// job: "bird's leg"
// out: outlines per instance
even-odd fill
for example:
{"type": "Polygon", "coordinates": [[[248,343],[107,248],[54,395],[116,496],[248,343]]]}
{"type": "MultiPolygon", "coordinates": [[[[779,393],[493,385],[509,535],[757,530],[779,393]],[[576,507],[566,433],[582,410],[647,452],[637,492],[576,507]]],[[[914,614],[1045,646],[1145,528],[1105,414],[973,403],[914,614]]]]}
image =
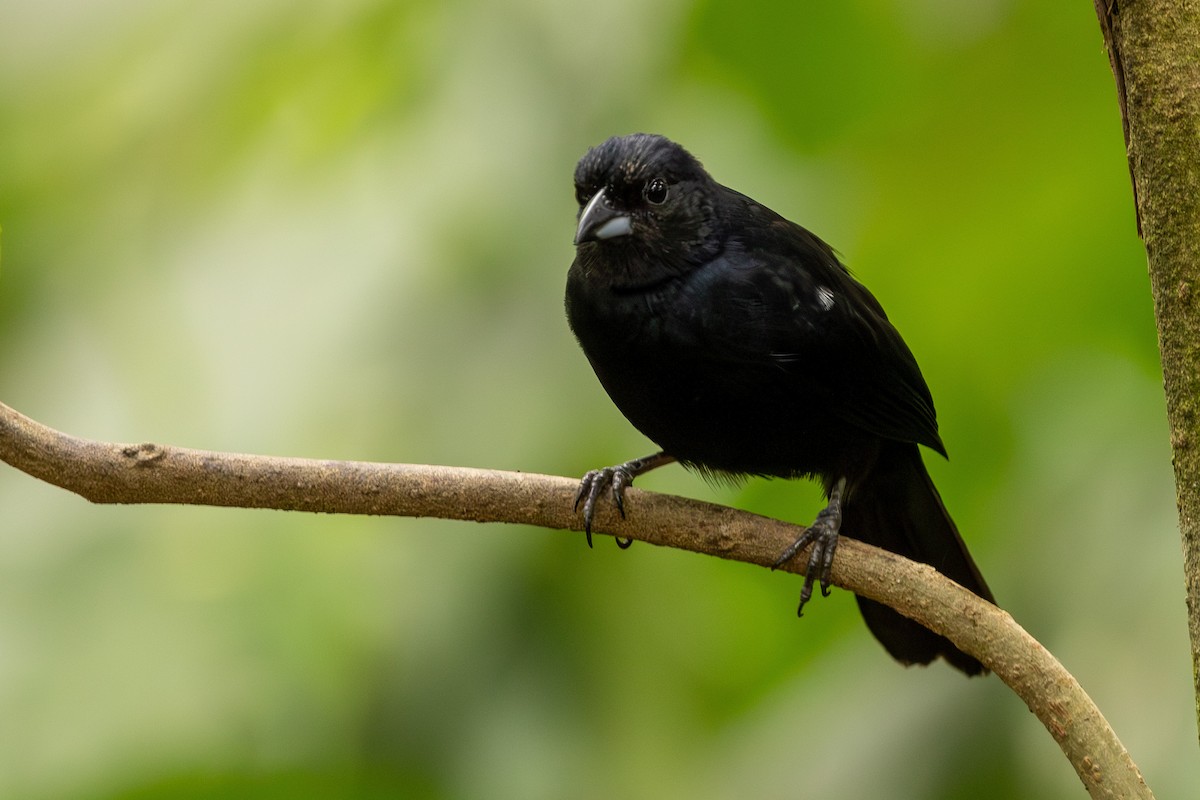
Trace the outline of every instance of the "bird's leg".
{"type": "MultiPolygon", "coordinates": [[[[624,501],[624,492],[635,478],[651,470],[676,461],[675,457],[661,452],[652,455],[628,461],[622,464],[590,471],[583,476],[575,497],[574,508],[578,510],[582,501],[584,525],[588,546],[592,546],[591,532],[596,502],[606,489],[610,489],[612,498],[621,517],[625,518],[624,501]]],[[[631,545],[632,539],[616,538],[618,546],[624,549],[631,545]]]]}
{"type": "Polygon", "coordinates": [[[827,506],[819,513],[811,526],[783,552],[773,565],[773,569],[782,566],[811,542],[813,546],[809,555],[797,615],[802,616],[803,608],[812,596],[814,582],[819,578],[822,596],[828,596],[833,558],[837,546],[842,515],[842,498],[846,485],[846,478],[840,478],[831,489],[827,506]]]}

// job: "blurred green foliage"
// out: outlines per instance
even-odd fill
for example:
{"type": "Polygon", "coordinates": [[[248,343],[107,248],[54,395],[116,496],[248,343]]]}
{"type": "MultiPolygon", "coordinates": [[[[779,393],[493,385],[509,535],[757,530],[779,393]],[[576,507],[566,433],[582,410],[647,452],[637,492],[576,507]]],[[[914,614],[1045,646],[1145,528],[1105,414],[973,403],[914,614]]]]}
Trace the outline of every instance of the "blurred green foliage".
{"type": "MultiPolygon", "coordinates": [[[[575,215],[569,176],[583,149],[615,133],[653,129],[686,144],[718,177],[827,237],[884,303],[922,362],[954,461],[930,466],[1000,602],[1072,670],[1096,699],[1160,796],[1186,796],[1200,784],[1170,467],[1144,253],[1136,237],[1114,89],[1091,6],[1012,0],[871,0],[786,6],[765,0],[640,3],[331,2],[271,3],[115,0],[79,5],[14,0],[0,29],[0,219],[7,235],[0,303],[0,399],[39,420],[84,437],[281,454],[457,464],[570,474],[645,453],[650,447],[609,404],[567,332],[560,304],[575,215]]],[[[996,678],[967,681],[942,665],[906,670],[892,663],[862,627],[849,594],[837,591],[796,621],[796,578],[640,545],[626,553],[564,533],[437,522],[168,507],[99,508],[7,469],[0,473],[0,796],[36,798],[380,797],[453,798],[994,798],[1082,796],[1076,777],[1048,735],[996,678]]],[[[820,503],[815,487],[766,480],[719,488],[672,468],[641,483],[804,522],[820,503]]]]}

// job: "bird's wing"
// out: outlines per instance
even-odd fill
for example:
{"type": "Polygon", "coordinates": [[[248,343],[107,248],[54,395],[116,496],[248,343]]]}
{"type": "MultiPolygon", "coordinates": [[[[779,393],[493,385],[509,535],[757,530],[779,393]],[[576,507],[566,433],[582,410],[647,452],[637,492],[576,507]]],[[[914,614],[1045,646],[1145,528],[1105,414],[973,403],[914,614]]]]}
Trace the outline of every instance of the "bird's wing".
{"type": "Polygon", "coordinates": [[[762,363],[766,368],[778,370],[801,391],[820,399],[831,413],[857,427],[884,438],[923,444],[944,455],[946,451],[939,435],[932,398],[914,357],[872,294],[850,275],[827,244],[802,228],[779,218],[729,248],[719,259],[725,264],[711,272],[716,280],[736,281],[726,291],[708,293],[715,298],[725,297],[724,306],[709,313],[738,316],[741,325],[705,325],[707,330],[737,330],[744,335],[715,344],[725,358],[762,363]]]}

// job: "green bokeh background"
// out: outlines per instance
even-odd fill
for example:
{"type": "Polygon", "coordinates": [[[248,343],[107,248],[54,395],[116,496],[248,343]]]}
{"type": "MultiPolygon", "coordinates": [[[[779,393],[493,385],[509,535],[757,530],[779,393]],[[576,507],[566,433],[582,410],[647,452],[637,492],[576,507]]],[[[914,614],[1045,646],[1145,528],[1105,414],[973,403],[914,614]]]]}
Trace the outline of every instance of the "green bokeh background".
{"type": "MultiPolygon", "coordinates": [[[[5,234],[0,296],[0,399],[47,424],[86,437],[289,455],[455,464],[576,475],[650,450],[606,399],[567,331],[560,303],[575,214],[570,175],[583,150],[612,134],[651,129],[685,143],[718,178],[819,232],[878,295],[918,356],[936,398],[952,463],[929,457],[932,472],[1001,603],[1075,673],[1109,718],[1159,797],[1192,796],[1200,780],[1170,460],[1144,254],[1136,235],[1114,89],[1091,4],[1001,0],[853,0],[844,3],[698,2],[193,2],[8,0],[0,30],[0,220],[5,234]]],[[[795,620],[798,578],[639,544],[621,553],[604,538],[589,552],[578,535],[502,526],[177,507],[98,507],[8,469],[0,469],[0,796],[29,798],[392,797],[433,798],[1022,798],[1084,796],[1074,773],[1042,726],[997,679],[966,680],[943,665],[905,670],[887,659],[840,590],[795,620]]],[[[805,522],[820,505],[816,487],[779,481],[718,488],[671,467],[639,483],[805,522]]]]}

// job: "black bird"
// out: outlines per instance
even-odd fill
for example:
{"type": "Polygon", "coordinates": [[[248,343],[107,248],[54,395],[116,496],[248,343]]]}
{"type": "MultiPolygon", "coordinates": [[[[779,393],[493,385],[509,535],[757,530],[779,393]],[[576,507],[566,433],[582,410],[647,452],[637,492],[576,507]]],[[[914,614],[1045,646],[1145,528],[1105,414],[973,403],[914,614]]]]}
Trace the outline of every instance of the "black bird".
{"type": "MultiPolygon", "coordinates": [[[[931,397],[914,357],[874,296],[854,279],[825,241],[748,197],[715,182],[688,151],[660,135],[637,134],[610,139],[586,152],[573,177],[579,208],[575,259],[567,275],[566,308],[569,324],[604,388],[629,421],[662,449],[657,454],[587,473],[578,492],[589,540],[595,504],[607,491],[623,515],[623,492],[639,474],[675,460],[706,475],[808,477],[821,480],[829,503],[805,534],[781,555],[777,567],[813,542],[800,607],[801,612],[817,579],[826,595],[839,529],[861,540],[930,565],[986,600],[994,600],[925,468],[918,444],[945,456],[931,397]]],[[[985,672],[983,665],[945,639],[883,605],[858,596],[858,604],[871,631],[899,662],[926,664],[940,656],[969,675],[985,672]]]]}

